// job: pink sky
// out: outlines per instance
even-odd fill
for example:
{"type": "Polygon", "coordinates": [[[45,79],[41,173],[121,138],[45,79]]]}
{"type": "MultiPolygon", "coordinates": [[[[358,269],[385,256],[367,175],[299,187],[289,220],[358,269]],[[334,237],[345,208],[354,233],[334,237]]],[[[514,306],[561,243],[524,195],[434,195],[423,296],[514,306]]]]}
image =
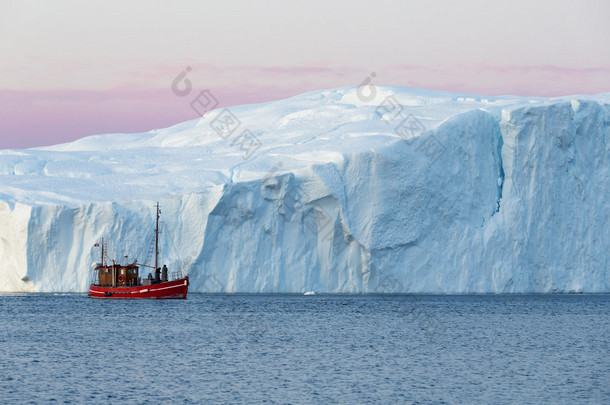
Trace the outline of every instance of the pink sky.
{"type": "Polygon", "coordinates": [[[545,96],[610,92],[610,29],[605,18],[610,14],[609,3],[602,1],[567,2],[485,1],[450,2],[366,1],[312,1],[300,6],[278,1],[230,1],[204,6],[199,2],[185,1],[176,4],[162,1],[98,2],[57,1],[43,3],[11,0],[0,3],[0,148],[23,148],[61,143],[96,133],[141,132],[196,118],[195,112],[188,106],[192,97],[177,97],[171,90],[171,81],[188,66],[194,92],[208,88],[224,106],[273,100],[312,90],[357,85],[372,72],[376,72],[375,84],[419,87],[489,95],[511,94],[545,96]]]}

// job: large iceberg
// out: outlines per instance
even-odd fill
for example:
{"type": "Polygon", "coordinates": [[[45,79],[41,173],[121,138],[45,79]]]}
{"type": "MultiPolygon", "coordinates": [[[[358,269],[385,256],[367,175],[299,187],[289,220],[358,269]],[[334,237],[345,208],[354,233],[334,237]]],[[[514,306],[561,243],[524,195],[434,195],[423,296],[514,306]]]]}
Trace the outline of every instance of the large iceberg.
{"type": "Polygon", "coordinates": [[[202,118],[146,133],[98,135],[51,147],[0,151],[0,291],[86,291],[91,277],[90,263],[99,260],[99,249],[93,245],[106,237],[112,259],[146,262],[155,201],[160,201],[164,220],[161,235],[162,262],[191,276],[191,291],[227,292],[460,293],[609,292],[610,284],[610,94],[553,98],[488,97],[385,86],[368,86],[312,92],[281,101],[208,111],[202,118]]]}

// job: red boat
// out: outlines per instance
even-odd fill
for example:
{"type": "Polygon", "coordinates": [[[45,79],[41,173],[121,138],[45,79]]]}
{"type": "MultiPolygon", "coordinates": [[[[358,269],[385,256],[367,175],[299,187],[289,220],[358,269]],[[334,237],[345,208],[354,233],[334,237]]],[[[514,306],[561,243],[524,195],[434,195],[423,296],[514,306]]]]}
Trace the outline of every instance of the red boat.
{"type": "Polygon", "coordinates": [[[157,202],[155,234],[155,260],[154,267],[135,263],[119,265],[115,259],[111,265],[107,265],[106,246],[103,238],[101,246],[102,251],[101,262],[93,264],[94,274],[93,282],[90,286],[88,296],[95,298],[120,299],[149,298],[154,299],[186,299],[189,283],[188,276],[175,275],[171,281],[168,278],[168,268],[164,265],[162,269],[158,267],[158,242],[160,209],[157,202]],[[140,279],[139,274],[139,266],[154,269],[155,276],[149,273],[148,278],[140,279]]]}

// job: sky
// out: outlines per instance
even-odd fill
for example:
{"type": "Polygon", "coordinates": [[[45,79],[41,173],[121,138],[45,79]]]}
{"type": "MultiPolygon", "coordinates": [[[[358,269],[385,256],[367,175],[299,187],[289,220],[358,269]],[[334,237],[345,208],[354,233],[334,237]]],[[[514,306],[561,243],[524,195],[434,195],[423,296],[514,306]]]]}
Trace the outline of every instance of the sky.
{"type": "Polygon", "coordinates": [[[138,0],[128,1],[0,0],[0,149],[36,147],[66,142],[92,134],[142,132],[199,117],[189,105],[200,91],[209,90],[222,107],[275,100],[314,90],[357,85],[374,73],[373,84],[416,87],[488,95],[553,96],[610,92],[610,1],[585,0],[581,1],[475,1],[311,0],[306,2],[225,0],[221,2],[138,0]],[[182,72],[179,89],[189,80],[192,90],[186,95],[176,94],[171,85],[182,72]]]}

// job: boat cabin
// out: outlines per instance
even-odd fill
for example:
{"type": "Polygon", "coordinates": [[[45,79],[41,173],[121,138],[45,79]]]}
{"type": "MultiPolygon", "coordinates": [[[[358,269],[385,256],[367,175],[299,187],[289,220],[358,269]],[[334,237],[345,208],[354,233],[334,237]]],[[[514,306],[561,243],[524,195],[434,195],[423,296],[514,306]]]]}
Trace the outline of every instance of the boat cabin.
{"type": "Polygon", "coordinates": [[[97,274],[97,285],[102,286],[110,286],[114,287],[121,286],[137,286],[142,284],[139,278],[139,268],[135,263],[126,265],[120,265],[115,263],[112,265],[105,265],[107,266],[100,265],[93,269],[97,274]]]}
{"type": "Polygon", "coordinates": [[[94,280],[93,285],[104,287],[124,287],[150,285],[168,281],[168,270],[165,264],[162,268],[157,268],[154,275],[150,272],[147,278],[141,279],[139,276],[139,266],[135,263],[124,265],[120,265],[116,263],[112,265],[101,265],[94,262],[94,280]]]}

